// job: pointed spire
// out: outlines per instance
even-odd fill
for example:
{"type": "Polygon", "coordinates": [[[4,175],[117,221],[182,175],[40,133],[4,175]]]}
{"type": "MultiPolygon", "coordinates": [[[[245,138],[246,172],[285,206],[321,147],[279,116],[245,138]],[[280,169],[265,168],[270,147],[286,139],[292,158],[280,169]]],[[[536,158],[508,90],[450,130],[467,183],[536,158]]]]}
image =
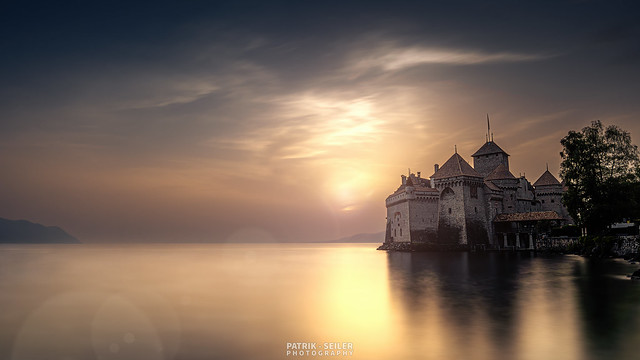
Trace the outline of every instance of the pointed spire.
{"type": "MultiPolygon", "coordinates": [[[[491,134],[490,129],[490,122],[488,113],[486,114],[487,116],[487,133],[486,138],[487,136],[487,142],[489,138],[489,134],[491,134]]],[[[491,137],[492,139],[492,136],[491,137]]]]}
{"type": "Polygon", "coordinates": [[[457,145],[454,145],[454,151],[457,155],[457,145]]]}
{"type": "Polygon", "coordinates": [[[546,164],[546,170],[547,172],[549,168],[548,167],[548,161],[546,164]]]}

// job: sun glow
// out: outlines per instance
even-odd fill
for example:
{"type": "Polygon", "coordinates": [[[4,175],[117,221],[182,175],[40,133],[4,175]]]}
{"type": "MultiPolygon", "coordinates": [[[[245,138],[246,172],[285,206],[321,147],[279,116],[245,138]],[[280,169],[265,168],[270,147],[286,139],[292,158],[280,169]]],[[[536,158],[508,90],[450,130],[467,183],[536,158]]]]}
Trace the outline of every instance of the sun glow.
{"type": "Polygon", "coordinates": [[[355,169],[350,169],[344,168],[334,170],[333,176],[329,178],[325,185],[325,192],[330,207],[333,209],[343,213],[350,213],[358,210],[361,204],[370,198],[373,192],[368,184],[370,184],[374,181],[373,174],[355,169]]]}
{"type": "Polygon", "coordinates": [[[363,203],[371,197],[376,180],[375,175],[380,173],[380,163],[386,152],[384,141],[389,132],[385,129],[392,119],[378,116],[382,113],[380,99],[375,95],[320,93],[305,93],[284,98],[270,99],[280,104],[280,115],[284,120],[282,126],[271,129],[272,134],[262,133],[256,136],[280,140],[278,146],[271,145],[265,147],[265,151],[271,148],[277,148],[277,152],[270,154],[272,160],[281,162],[294,160],[298,161],[295,165],[309,173],[317,174],[312,181],[321,187],[324,200],[333,213],[346,214],[357,212],[362,207],[363,203]]]}

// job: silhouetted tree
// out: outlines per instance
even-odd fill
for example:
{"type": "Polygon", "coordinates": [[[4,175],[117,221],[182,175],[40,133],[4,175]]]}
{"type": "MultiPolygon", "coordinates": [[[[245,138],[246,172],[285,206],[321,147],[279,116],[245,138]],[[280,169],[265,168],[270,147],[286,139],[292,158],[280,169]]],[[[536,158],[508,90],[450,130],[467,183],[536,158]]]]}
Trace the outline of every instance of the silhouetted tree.
{"type": "Polygon", "coordinates": [[[640,198],[638,182],[640,171],[637,146],[632,144],[630,134],[614,125],[606,127],[598,120],[579,132],[571,131],[561,141],[564,150],[560,153],[563,160],[561,164],[561,177],[568,189],[563,196],[563,202],[578,225],[587,228],[590,234],[600,233],[610,224],[623,218],[637,216],[637,202],[640,198]]]}

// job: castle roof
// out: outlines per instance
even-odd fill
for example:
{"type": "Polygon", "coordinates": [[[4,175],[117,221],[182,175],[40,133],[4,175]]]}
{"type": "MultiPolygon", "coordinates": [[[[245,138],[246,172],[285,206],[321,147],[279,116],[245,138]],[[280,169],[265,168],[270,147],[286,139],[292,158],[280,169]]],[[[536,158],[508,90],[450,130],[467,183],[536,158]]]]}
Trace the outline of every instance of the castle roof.
{"type": "Polygon", "coordinates": [[[539,211],[537,212],[516,213],[500,214],[496,215],[493,221],[496,222],[512,222],[527,221],[550,220],[564,220],[557,212],[553,211],[539,211]]]}
{"type": "Polygon", "coordinates": [[[537,186],[541,186],[560,185],[561,187],[561,184],[547,169],[538,179],[533,185],[537,187],[537,186]]]}
{"type": "Polygon", "coordinates": [[[414,190],[416,192],[414,193],[430,192],[434,193],[439,194],[439,192],[436,188],[420,186],[416,186],[414,190]]]}
{"type": "MultiPolygon", "coordinates": [[[[439,193],[437,189],[426,186],[418,185],[413,185],[415,194],[416,193],[427,193],[429,192],[437,194],[439,193]]],[[[408,185],[400,185],[393,194],[389,195],[392,196],[402,193],[406,191],[406,186],[408,185]]]]}
{"type": "Polygon", "coordinates": [[[504,164],[500,164],[484,179],[487,180],[495,180],[512,179],[516,179],[516,177],[508,170],[504,164]]]}
{"type": "Polygon", "coordinates": [[[481,178],[483,177],[467,163],[458,153],[454,153],[439,169],[439,170],[430,177],[433,179],[439,179],[465,175],[464,176],[478,177],[481,178]]]}
{"type": "Polygon", "coordinates": [[[491,181],[489,181],[485,179],[484,184],[490,189],[494,191],[501,191],[501,189],[491,181]]]}
{"type": "Polygon", "coordinates": [[[495,142],[491,141],[487,141],[484,145],[473,154],[472,157],[478,157],[483,155],[487,155],[499,153],[503,153],[508,156],[509,156],[506,152],[499,147],[495,142]]]}

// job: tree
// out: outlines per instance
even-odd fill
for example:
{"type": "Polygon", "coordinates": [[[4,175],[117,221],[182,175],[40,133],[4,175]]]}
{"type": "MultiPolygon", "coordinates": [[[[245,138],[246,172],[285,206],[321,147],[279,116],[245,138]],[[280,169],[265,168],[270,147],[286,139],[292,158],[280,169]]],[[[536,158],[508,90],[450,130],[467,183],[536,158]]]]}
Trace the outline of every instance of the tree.
{"type": "Polygon", "coordinates": [[[563,202],[570,214],[579,226],[586,227],[590,234],[602,233],[608,225],[624,218],[638,215],[637,203],[639,186],[640,165],[637,146],[632,144],[630,134],[613,124],[605,128],[599,120],[592,122],[591,126],[583,128],[581,132],[571,131],[561,141],[564,150],[560,153],[563,160],[561,164],[561,177],[568,189],[563,196],[563,202]]]}

